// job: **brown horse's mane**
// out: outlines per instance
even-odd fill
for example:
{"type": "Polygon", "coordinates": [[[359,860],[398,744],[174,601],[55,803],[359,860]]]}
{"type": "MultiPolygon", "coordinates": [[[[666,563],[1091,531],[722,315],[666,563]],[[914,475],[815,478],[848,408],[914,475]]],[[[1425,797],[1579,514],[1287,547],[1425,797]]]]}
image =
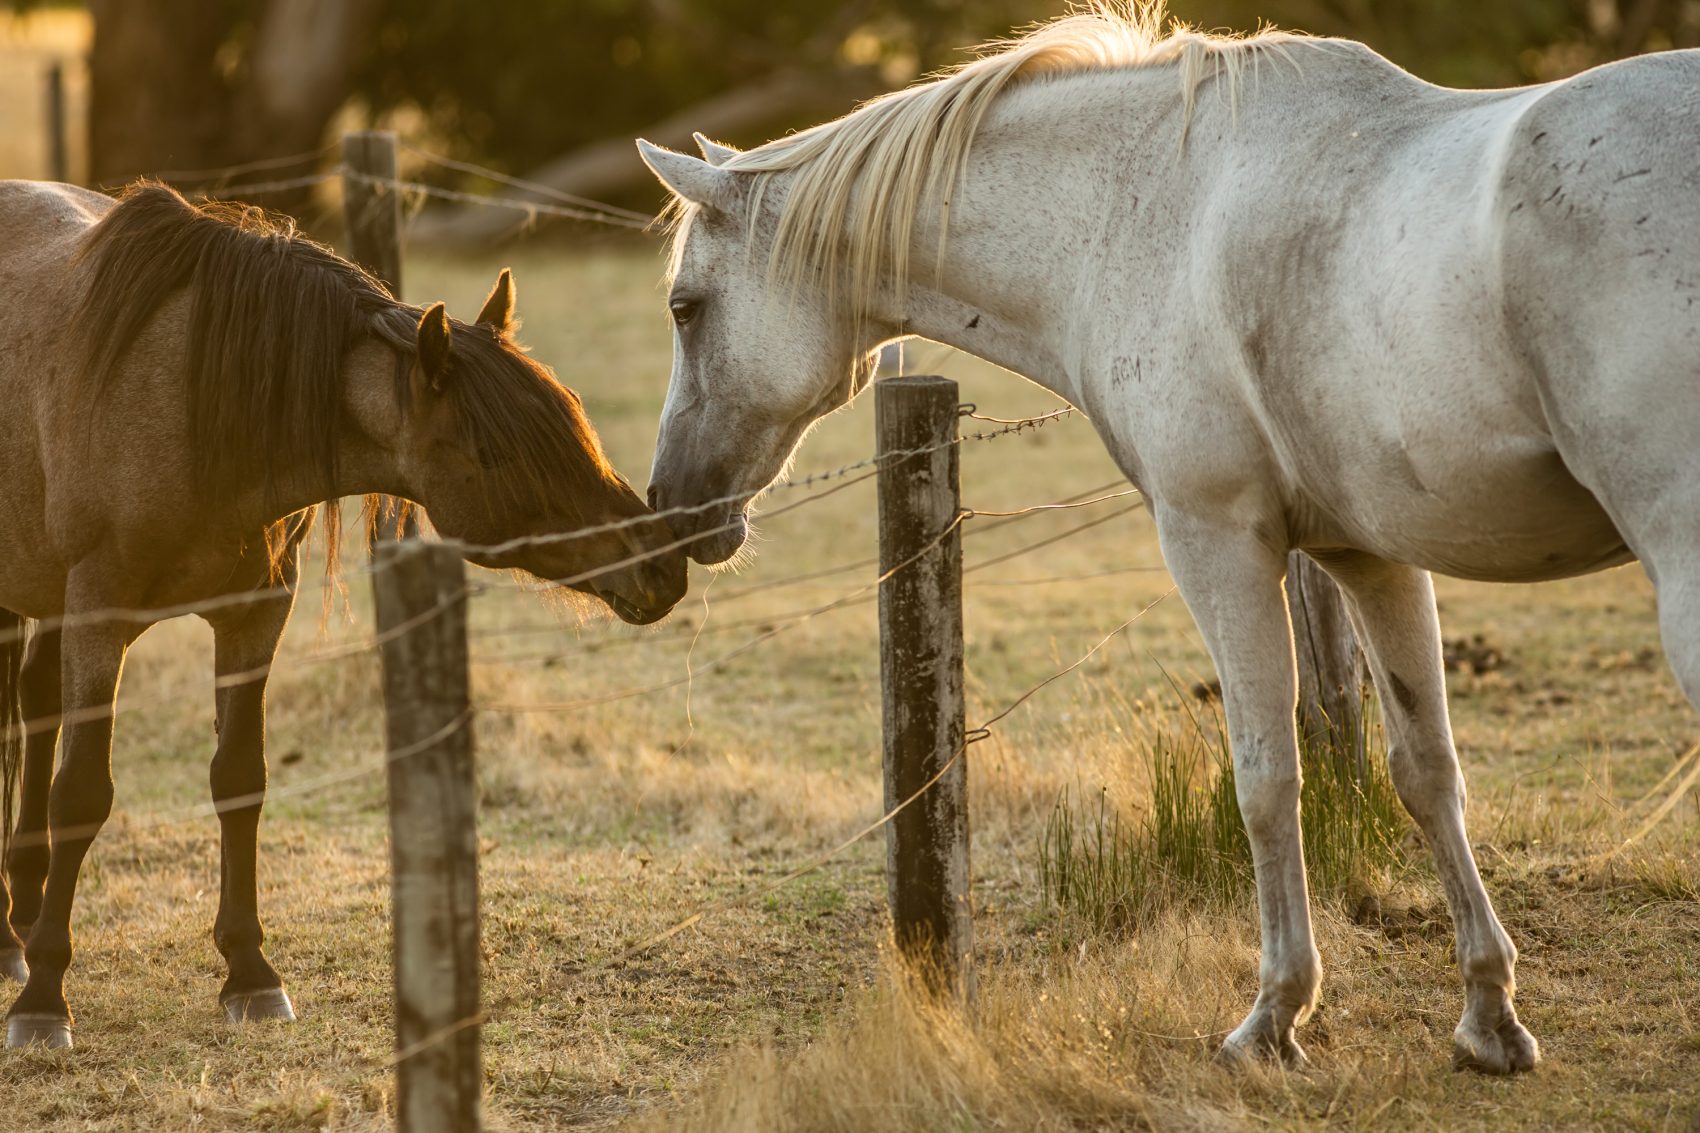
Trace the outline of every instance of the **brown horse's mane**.
{"type": "MultiPolygon", "coordinates": [[[[185,381],[193,482],[204,503],[216,506],[257,484],[276,503],[285,474],[316,471],[328,485],[336,482],[343,411],[342,362],[358,343],[373,336],[395,352],[397,399],[408,413],[420,310],[397,301],[376,277],[300,233],[294,222],[250,205],[189,201],[162,183],[137,182],[89,233],[81,250],[89,281],[73,324],[82,338],[82,373],[96,391],[116,380],[124,356],[168,296],[186,288],[190,295],[185,381]]],[[[487,469],[485,491],[528,513],[546,503],[568,507],[613,474],[576,397],[498,328],[454,321],[452,372],[443,383],[468,447],[487,469]]],[[[306,527],[274,527],[266,537],[274,561],[297,542],[306,527]]],[[[339,528],[335,501],[325,501],[327,535],[333,557],[339,528]]],[[[373,523],[381,510],[368,498],[367,516],[373,523]]]]}

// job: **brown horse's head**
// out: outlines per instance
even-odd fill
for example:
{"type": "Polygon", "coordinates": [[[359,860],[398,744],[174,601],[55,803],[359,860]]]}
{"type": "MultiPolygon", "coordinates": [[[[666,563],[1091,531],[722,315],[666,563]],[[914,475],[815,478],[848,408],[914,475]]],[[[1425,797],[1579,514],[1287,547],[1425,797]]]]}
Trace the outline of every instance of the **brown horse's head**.
{"type": "Polygon", "coordinates": [[[394,439],[415,495],[442,534],[468,544],[467,561],[490,568],[517,569],[604,600],[624,621],[643,625],[663,617],[686,593],[686,560],[666,522],[658,519],[608,461],[578,396],[515,342],[513,277],[504,269],[474,324],[449,319],[441,302],[425,310],[416,327],[417,348],[403,386],[403,437],[394,439]]]}
{"type": "MultiPolygon", "coordinates": [[[[83,372],[98,390],[117,380],[121,364],[171,294],[190,292],[184,351],[188,478],[204,514],[229,518],[238,527],[258,519],[277,533],[283,516],[347,494],[385,491],[422,504],[441,533],[465,543],[475,564],[521,570],[602,599],[628,622],[648,623],[664,615],[684,595],[687,566],[672,534],[609,464],[577,397],[514,342],[514,283],[505,270],[474,324],[450,321],[440,303],[423,312],[401,303],[369,273],[298,233],[292,222],[247,206],[190,203],[166,186],[139,182],[93,229],[82,250],[89,282],[73,325],[83,339],[83,372]]],[[[333,565],[337,508],[324,509],[333,565]]]]}

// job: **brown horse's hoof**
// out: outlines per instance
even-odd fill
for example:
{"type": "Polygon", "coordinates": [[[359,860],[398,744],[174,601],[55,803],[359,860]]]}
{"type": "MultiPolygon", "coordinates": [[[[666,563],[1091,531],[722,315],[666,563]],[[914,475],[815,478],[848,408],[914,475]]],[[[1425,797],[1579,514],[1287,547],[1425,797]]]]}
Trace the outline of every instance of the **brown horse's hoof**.
{"type": "Polygon", "coordinates": [[[9,1016],[7,1023],[7,1047],[21,1048],[39,1044],[49,1049],[67,1049],[73,1046],[70,1020],[62,1016],[34,1013],[20,1013],[9,1016]]]}
{"type": "Polygon", "coordinates": [[[29,970],[24,955],[23,949],[14,947],[0,950],[0,980],[9,980],[21,983],[27,982],[29,970]]]}
{"type": "Polygon", "coordinates": [[[221,1000],[227,1021],[234,1023],[264,1020],[274,1020],[284,1022],[294,1022],[296,1017],[287,993],[281,987],[228,995],[221,1000]]]}

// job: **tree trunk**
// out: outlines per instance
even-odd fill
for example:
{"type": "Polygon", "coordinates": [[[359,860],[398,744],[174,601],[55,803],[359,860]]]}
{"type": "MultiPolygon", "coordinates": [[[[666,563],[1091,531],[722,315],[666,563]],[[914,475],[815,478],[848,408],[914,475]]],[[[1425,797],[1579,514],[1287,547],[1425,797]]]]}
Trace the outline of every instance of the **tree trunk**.
{"type": "MultiPolygon", "coordinates": [[[[311,150],[320,145],[326,125],[345,99],[353,66],[369,39],[379,13],[380,0],[269,0],[262,9],[250,52],[234,67],[224,59],[236,28],[227,6],[196,0],[88,0],[96,28],[90,62],[91,99],[89,121],[91,184],[112,187],[143,175],[206,170],[311,150]]],[[[175,178],[191,189],[210,179],[175,178]]]]}
{"type": "Polygon", "coordinates": [[[1342,597],[1331,578],[1308,556],[1295,550],[1289,557],[1287,588],[1297,654],[1299,691],[1298,710],[1300,735],[1308,751],[1326,751],[1361,781],[1365,768],[1362,690],[1366,668],[1342,597]]]}
{"type": "Polygon", "coordinates": [[[88,0],[95,27],[90,63],[89,151],[91,184],[114,187],[138,176],[172,168],[198,168],[218,163],[224,123],[225,91],[212,62],[230,29],[223,9],[200,0],[88,0]]]}
{"type": "Polygon", "coordinates": [[[269,0],[260,20],[248,71],[230,126],[231,146],[247,161],[259,156],[304,152],[322,145],[327,124],[347,97],[350,77],[376,26],[382,0],[269,0]]]}

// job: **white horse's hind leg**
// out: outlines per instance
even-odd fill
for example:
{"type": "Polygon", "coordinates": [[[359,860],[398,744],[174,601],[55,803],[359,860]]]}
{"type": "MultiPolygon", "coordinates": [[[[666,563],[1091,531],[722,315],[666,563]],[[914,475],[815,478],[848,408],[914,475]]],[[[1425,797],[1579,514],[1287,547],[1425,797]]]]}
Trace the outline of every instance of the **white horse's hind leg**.
{"type": "Polygon", "coordinates": [[[1299,822],[1300,775],[1295,721],[1296,687],[1292,634],[1281,584],[1286,556],[1248,534],[1252,524],[1208,525],[1159,510],[1158,528],[1167,562],[1202,633],[1221,678],[1239,802],[1253,854],[1262,933],[1259,994],[1250,1015],[1225,1040],[1220,1057],[1227,1063],[1274,1056],[1291,1067],[1305,1061],[1293,1031],[1314,1010],[1321,982],[1321,965],[1312,934],[1299,822]]]}
{"type": "Polygon", "coordinates": [[[1473,860],[1464,825],[1465,789],[1455,753],[1446,702],[1440,633],[1431,579],[1426,572],[1363,555],[1330,556],[1324,563],[1345,591],[1380,694],[1390,742],[1390,768],[1395,788],[1431,846],[1455,923],[1457,954],[1466,991],[1466,1010],[1453,1038],[1457,1065],[1499,1074],[1531,1069],[1539,1058],[1537,1042],[1518,1021],[1512,1003],[1516,949],[1498,921],[1473,860]]]}

